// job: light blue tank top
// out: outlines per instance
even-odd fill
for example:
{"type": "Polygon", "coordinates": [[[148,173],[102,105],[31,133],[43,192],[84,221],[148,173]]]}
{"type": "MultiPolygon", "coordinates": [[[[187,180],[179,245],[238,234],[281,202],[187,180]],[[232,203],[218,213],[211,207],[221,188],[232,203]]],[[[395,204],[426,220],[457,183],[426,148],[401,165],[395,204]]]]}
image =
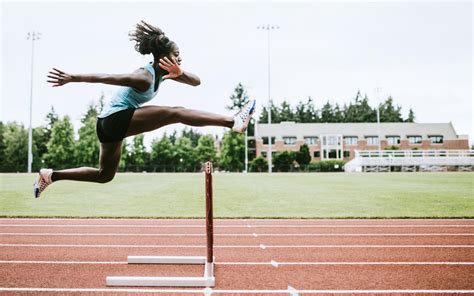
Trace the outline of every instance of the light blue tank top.
{"type": "Polygon", "coordinates": [[[114,113],[127,109],[131,108],[135,109],[140,107],[143,104],[151,100],[157,93],[160,85],[163,80],[162,76],[159,78],[157,90],[154,92],[155,78],[155,71],[151,62],[143,68],[150,72],[153,78],[153,82],[147,90],[143,92],[141,92],[131,87],[121,87],[115,94],[112,98],[110,102],[104,107],[102,111],[98,116],[98,118],[104,118],[114,113]]]}

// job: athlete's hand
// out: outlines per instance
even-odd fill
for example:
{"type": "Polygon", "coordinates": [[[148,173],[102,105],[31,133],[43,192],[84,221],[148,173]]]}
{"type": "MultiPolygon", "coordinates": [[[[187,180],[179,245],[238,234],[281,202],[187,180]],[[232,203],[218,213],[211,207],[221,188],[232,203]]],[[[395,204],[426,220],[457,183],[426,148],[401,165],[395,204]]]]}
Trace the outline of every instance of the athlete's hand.
{"type": "Polygon", "coordinates": [[[171,57],[172,61],[167,57],[163,57],[165,58],[160,59],[159,64],[160,68],[161,68],[167,71],[168,73],[167,75],[163,76],[163,79],[171,79],[176,78],[183,74],[183,72],[180,67],[177,61],[174,57],[171,57]]]}
{"type": "Polygon", "coordinates": [[[49,75],[47,77],[50,79],[46,81],[53,84],[52,86],[55,87],[61,86],[68,83],[73,81],[73,77],[71,75],[64,72],[55,68],[52,69],[54,70],[49,71],[49,75]]]}

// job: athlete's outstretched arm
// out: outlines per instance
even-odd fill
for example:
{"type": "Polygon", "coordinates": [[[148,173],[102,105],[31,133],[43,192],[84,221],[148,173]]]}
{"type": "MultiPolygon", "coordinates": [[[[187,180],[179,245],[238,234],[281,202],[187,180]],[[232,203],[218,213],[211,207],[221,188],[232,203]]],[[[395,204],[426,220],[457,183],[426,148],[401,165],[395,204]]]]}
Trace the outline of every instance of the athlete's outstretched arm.
{"type": "Polygon", "coordinates": [[[70,82],[77,82],[100,83],[124,86],[128,86],[137,89],[141,91],[146,91],[150,86],[153,83],[151,75],[147,75],[146,71],[139,71],[129,74],[69,74],[55,68],[49,72],[48,78],[50,79],[46,82],[53,83],[53,87],[61,86],[70,82]]]}
{"type": "Polygon", "coordinates": [[[182,70],[174,57],[173,56],[171,61],[167,56],[159,60],[159,67],[165,70],[169,73],[162,78],[164,79],[172,79],[179,82],[194,86],[197,86],[201,84],[199,77],[196,75],[182,70]]]}

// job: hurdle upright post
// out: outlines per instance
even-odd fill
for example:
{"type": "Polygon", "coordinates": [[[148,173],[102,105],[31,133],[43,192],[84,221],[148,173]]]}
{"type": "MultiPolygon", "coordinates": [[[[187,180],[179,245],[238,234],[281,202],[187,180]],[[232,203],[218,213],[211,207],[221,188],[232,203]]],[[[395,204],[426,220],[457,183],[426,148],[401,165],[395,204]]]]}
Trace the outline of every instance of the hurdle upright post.
{"type": "Polygon", "coordinates": [[[105,283],[109,286],[124,286],[157,287],[215,287],[214,267],[213,244],[213,205],[212,172],[213,168],[211,162],[206,162],[204,166],[205,180],[205,216],[206,221],[205,225],[206,229],[206,256],[128,256],[128,264],[199,264],[204,265],[204,275],[201,277],[148,277],[126,276],[108,276],[105,283]]]}
{"type": "Polygon", "coordinates": [[[207,259],[207,263],[205,267],[205,276],[207,275],[213,277],[213,272],[214,268],[213,264],[214,260],[213,251],[213,197],[212,176],[212,172],[213,168],[211,162],[205,162],[205,173],[206,205],[206,233],[207,259]]]}

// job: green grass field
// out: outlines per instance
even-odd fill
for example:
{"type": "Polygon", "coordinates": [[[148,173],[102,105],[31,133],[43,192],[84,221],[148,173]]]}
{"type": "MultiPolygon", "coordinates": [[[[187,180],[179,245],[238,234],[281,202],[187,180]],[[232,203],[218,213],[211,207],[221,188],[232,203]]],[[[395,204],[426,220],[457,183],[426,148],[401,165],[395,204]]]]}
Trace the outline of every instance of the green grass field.
{"type": "MultiPolygon", "coordinates": [[[[474,173],[466,173],[448,172],[450,173],[316,173],[230,174],[215,173],[213,177],[214,187],[214,216],[222,218],[346,218],[350,217],[365,218],[449,218],[474,217],[474,173]]],[[[153,218],[178,217],[195,218],[204,217],[204,174],[153,174],[149,173],[135,174],[118,174],[112,182],[103,184],[63,181],[54,184],[45,191],[40,199],[34,199],[32,195],[32,186],[35,176],[26,174],[0,174],[0,217],[134,217],[153,218]]]]}

